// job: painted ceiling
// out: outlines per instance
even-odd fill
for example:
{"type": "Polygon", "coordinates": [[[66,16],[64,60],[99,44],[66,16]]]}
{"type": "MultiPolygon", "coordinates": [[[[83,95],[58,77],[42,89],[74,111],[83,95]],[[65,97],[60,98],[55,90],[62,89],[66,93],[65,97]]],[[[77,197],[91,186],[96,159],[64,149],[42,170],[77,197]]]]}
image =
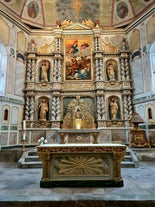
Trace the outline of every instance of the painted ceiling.
{"type": "Polygon", "coordinates": [[[81,23],[84,19],[89,19],[94,22],[97,20],[101,27],[124,27],[132,22],[148,11],[155,6],[155,0],[0,0],[2,10],[6,13],[28,25],[29,27],[34,28],[55,27],[57,21],[62,22],[67,19],[69,19],[73,22],[77,22],[81,23]]]}

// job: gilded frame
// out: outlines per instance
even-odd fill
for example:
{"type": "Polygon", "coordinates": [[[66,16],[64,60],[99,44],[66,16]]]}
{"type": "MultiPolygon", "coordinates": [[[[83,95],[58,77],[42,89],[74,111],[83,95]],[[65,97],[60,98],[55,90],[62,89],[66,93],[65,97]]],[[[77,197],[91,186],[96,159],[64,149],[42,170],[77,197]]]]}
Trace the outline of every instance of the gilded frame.
{"type": "Polygon", "coordinates": [[[92,38],[90,37],[77,37],[79,36],[72,38],[66,38],[64,41],[64,68],[65,66],[64,75],[64,80],[67,81],[90,81],[93,79],[92,64],[92,38]]]}

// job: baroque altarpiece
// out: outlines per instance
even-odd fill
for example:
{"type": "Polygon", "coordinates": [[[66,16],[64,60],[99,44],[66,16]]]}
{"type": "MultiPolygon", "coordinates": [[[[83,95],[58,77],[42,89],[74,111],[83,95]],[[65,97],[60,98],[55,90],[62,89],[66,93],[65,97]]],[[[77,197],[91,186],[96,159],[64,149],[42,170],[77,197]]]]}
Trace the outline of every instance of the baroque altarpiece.
{"type": "Polygon", "coordinates": [[[31,39],[26,53],[26,76],[24,94],[25,92],[25,100],[24,119],[26,120],[27,136],[28,142],[35,143],[40,135],[45,133],[48,139],[52,141],[53,137],[56,132],[63,129],[95,129],[100,130],[100,142],[109,141],[117,141],[128,142],[128,135],[130,126],[129,123],[132,113],[132,84],[130,70],[129,48],[126,39],[123,35],[106,35],[103,30],[98,25],[94,28],[77,23],[64,27],[57,27],[51,32],[52,46],[50,50],[50,44],[45,44],[40,48],[34,37],[31,39]]]}

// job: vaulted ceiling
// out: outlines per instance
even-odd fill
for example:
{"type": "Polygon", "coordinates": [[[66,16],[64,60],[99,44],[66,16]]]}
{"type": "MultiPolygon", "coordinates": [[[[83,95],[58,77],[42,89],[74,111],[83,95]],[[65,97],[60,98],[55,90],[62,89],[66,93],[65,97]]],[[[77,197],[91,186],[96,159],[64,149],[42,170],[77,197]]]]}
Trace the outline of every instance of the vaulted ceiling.
{"type": "Polygon", "coordinates": [[[99,20],[101,27],[124,27],[146,13],[155,6],[155,0],[0,0],[1,4],[1,10],[17,20],[22,22],[32,28],[56,27],[56,22],[58,19],[62,23],[65,19],[69,19],[73,22],[82,22],[85,18],[90,19],[94,22],[95,20],[99,20]]]}

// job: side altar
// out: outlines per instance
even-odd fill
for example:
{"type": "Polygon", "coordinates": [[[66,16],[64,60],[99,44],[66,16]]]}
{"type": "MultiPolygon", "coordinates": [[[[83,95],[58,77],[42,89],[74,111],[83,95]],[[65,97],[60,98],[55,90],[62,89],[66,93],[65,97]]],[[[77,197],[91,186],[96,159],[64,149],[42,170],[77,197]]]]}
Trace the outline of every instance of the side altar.
{"type": "Polygon", "coordinates": [[[40,183],[40,187],[46,188],[47,187],[103,187],[101,186],[122,187],[123,185],[123,180],[121,176],[121,162],[124,157],[126,149],[126,145],[116,144],[79,144],[48,144],[37,147],[39,158],[42,162],[43,169],[42,173],[42,177],[40,183]]]}

